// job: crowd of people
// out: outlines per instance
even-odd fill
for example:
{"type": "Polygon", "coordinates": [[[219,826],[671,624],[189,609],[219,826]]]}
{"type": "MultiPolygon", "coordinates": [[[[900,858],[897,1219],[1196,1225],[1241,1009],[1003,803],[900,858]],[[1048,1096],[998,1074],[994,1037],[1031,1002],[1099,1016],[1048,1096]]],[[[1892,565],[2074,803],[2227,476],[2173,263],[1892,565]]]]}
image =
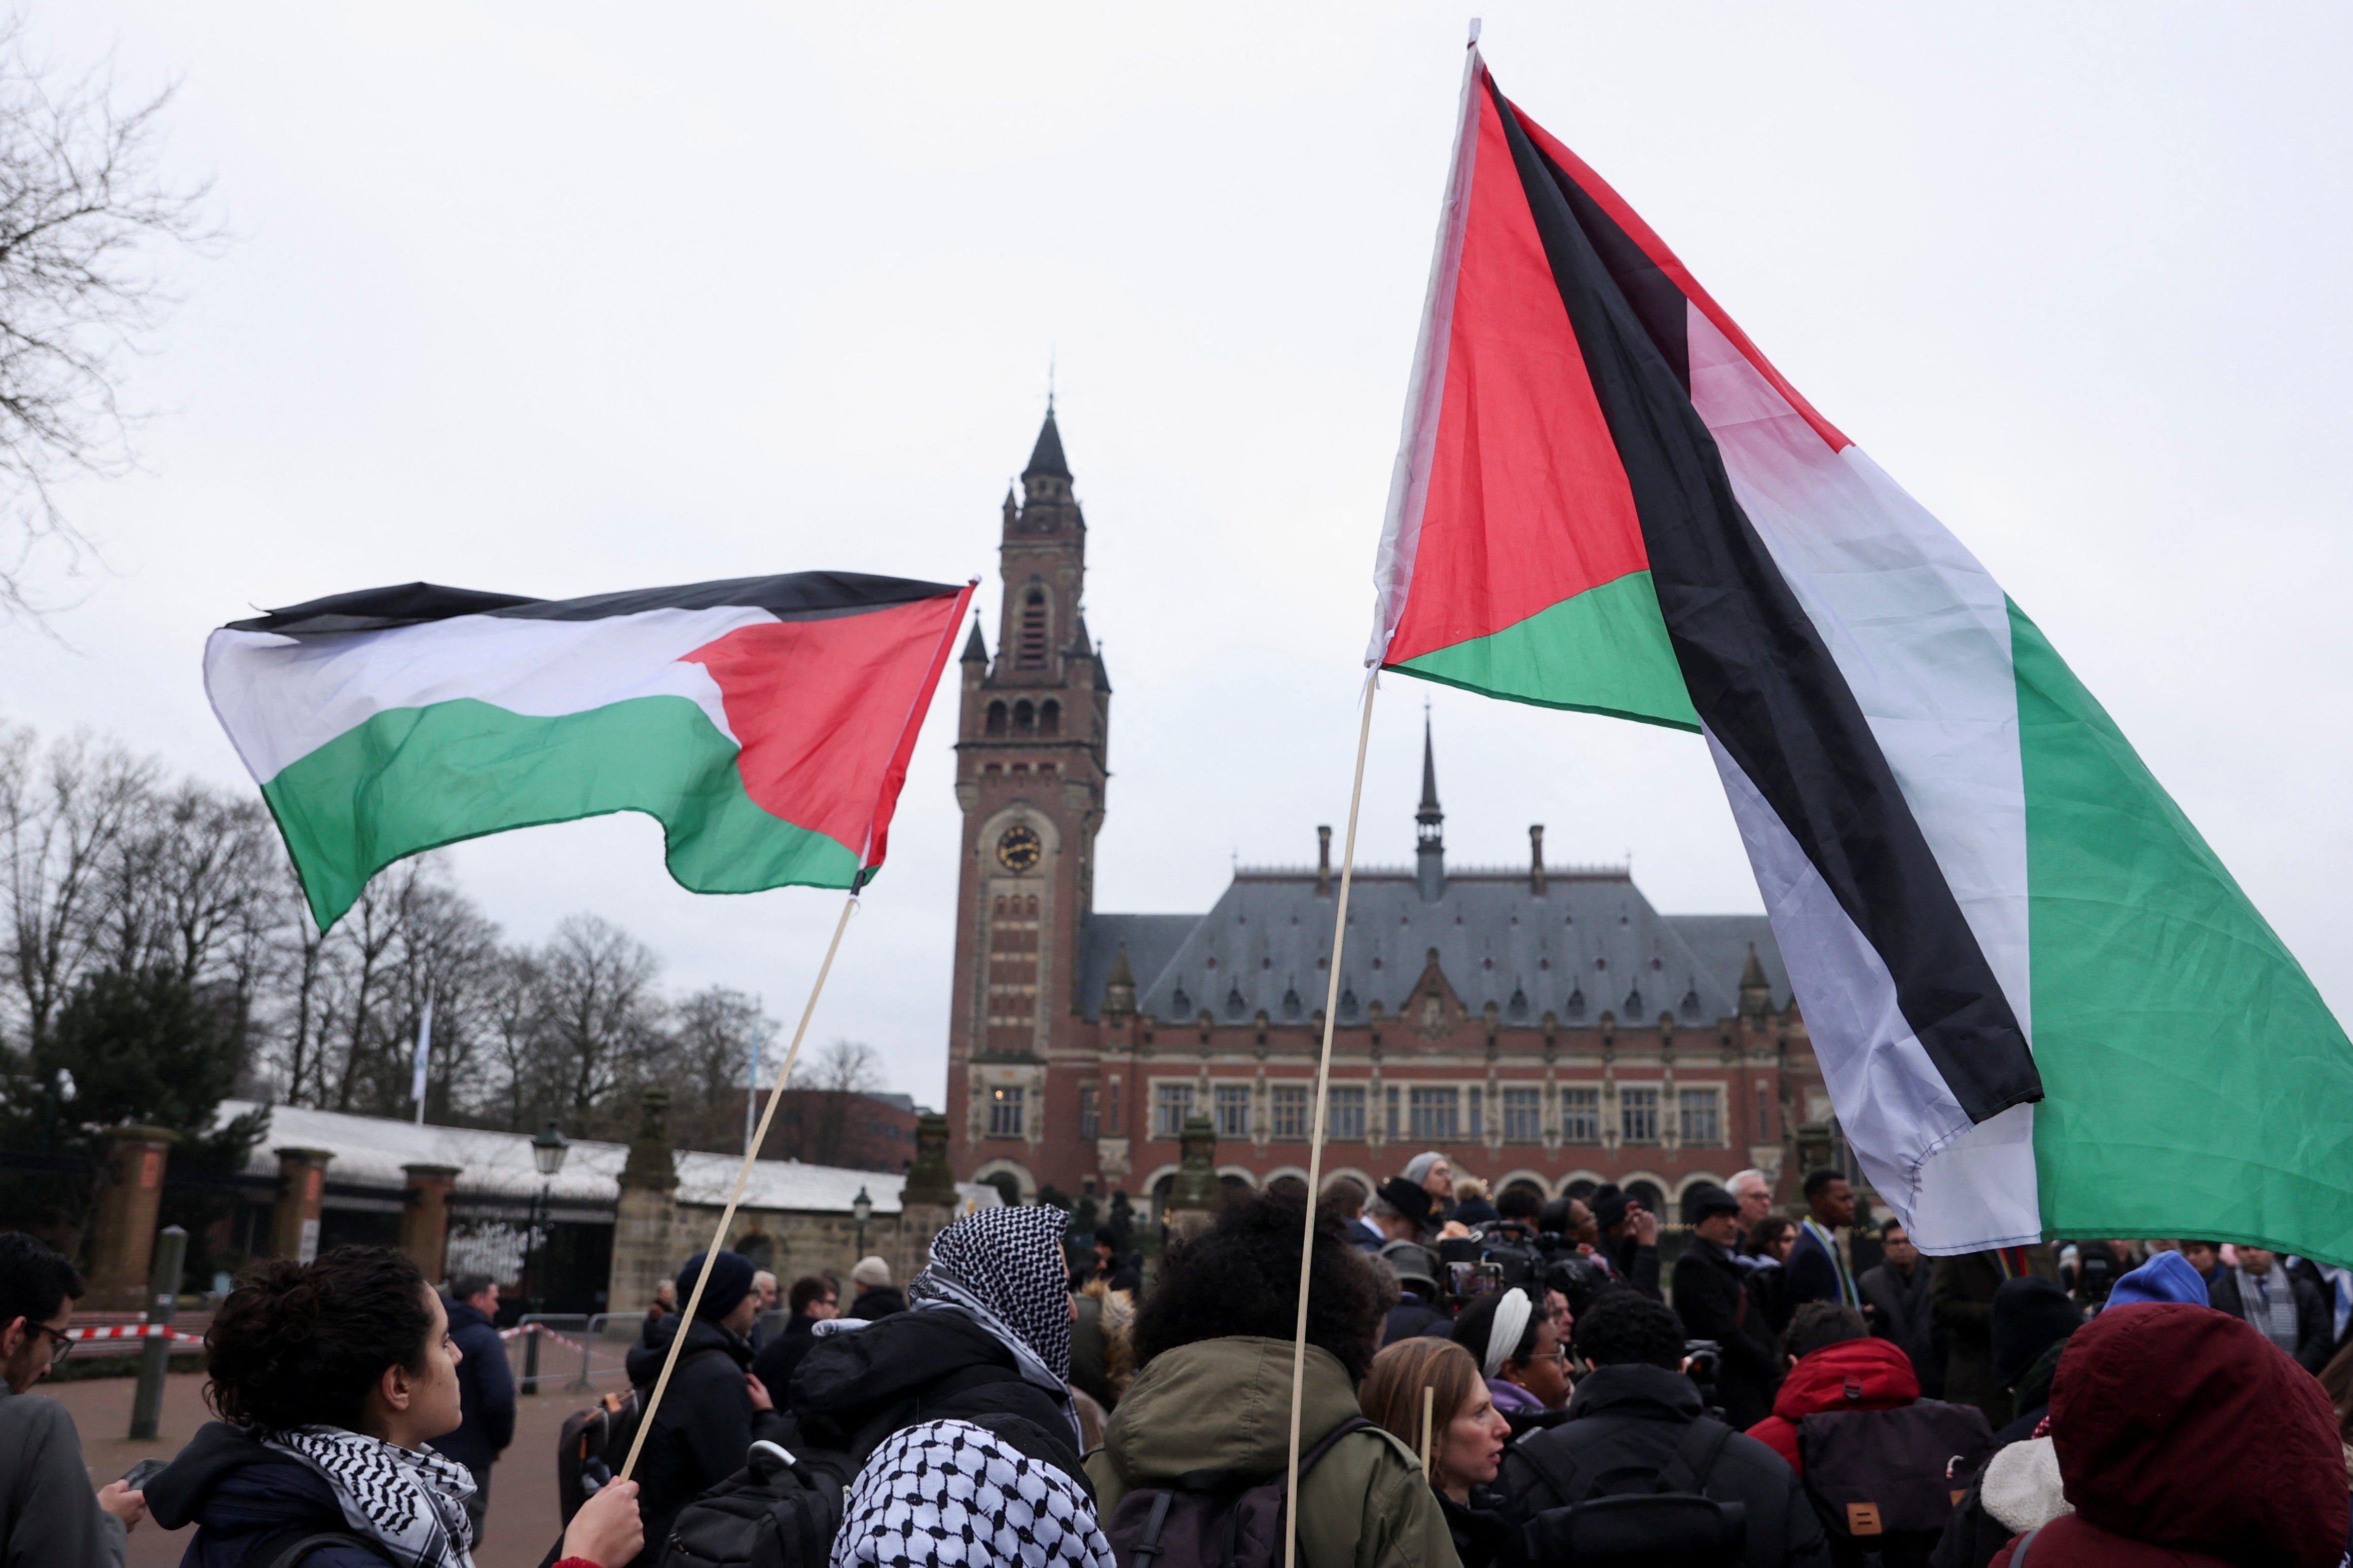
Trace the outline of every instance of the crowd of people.
{"type": "MultiPolygon", "coordinates": [[[[1854,1192],[1834,1171],[1805,1177],[1801,1215],[1782,1215],[1761,1172],[1687,1189],[1662,1268],[1662,1218],[1615,1187],[1548,1202],[1523,1188],[1494,1193],[1428,1152],[1372,1190],[1343,1178],[1320,1194],[1312,1239],[1299,1182],[1172,1217],[1151,1268],[1121,1232],[1074,1237],[1051,1206],[982,1209],[947,1226],[902,1291],[881,1258],[788,1288],[732,1251],[685,1258],[626,1357],[631,1391],[570,1454],[572,1516],[544,1561],[575,1568],[727,1563],[1152,1568],[1279,1562],[1288,1529],[1307,1568],[1483,1568],[1524,1563],[1976,1568],[2053,1564],[2342,1564],[2353,1530],[2353,1278],[2312,1261],[2200,1241],[2084,1241],[1925,1258],[1892,1220],[1857,1238],[1854,1192]],[[672,1370],[659,1407],[640,1419],[664,1363],[672,1370]]],[[[515,1409],[489,1279],[459,1276],[438,1290],[398,1252],[357,1247],[249,1268],[206,1332],[208,1424],[157,1474],[92,1491],[63,1408],[26,1394],[52,1364],[80,1283],[64,1258],[13,1233],[0,1242],[0,1564],[118,1564],[137,1524],[195,1525],[187,1567],[467,1568],[515,1409]]]]}

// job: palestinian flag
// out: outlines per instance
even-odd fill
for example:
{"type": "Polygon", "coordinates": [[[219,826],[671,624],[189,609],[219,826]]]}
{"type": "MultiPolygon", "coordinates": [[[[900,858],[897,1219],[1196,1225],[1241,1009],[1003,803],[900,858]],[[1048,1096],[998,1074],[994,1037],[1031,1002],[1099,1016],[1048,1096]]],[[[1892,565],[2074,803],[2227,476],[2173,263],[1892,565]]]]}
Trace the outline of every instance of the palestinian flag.
{"type": "Polygon", "coordinates": [[[2353,1047],[2296,962],[2043,635],[1961,543],[1799,395],[1613,189],[1502,96],[1474,49],[1378,570],[1379,611],[1369,664],[1519,701],[1617,715],[1703,732],[1732,803],[1844,1131],[1873,1184],[1927,1251],[1948,1253],[2064,1237],[2214,1236],[2353,1263],[2353,1047]]]}
{"type": "Polygon", "coordinates": [[[805,573],[552,601],[415,584],[331,596],[227,626],[209,637],[205,683],[216,711],[274,814],[321,930],[333,925],[375,873],[405,856],[488,833],[626,810],[642,811],[664,824],[670,874],[694,892],[746,892],[788,885],[857,888],[878,868],[913,743],[972,588],[844,573],[805,573]]]}

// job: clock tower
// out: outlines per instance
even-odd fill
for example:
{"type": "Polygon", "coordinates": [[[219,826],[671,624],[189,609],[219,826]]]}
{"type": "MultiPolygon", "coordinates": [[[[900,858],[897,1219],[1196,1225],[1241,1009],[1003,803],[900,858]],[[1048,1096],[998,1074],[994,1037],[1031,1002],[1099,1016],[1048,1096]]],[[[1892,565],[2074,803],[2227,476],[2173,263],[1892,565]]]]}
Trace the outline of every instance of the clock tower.
{"type": "Polygon", "coordinates": [[[1078,1037],[1077,959],[1092,894],[1094,842],[1103,814],[1110,683],[1082,616],[1085,529],[1050,403],[1017,494],[1009,489],[1002,507],[1000,621],[993,659],[977,618],[963,653],[955,791],[964,816],[947,1092],[954,1168],[967,1180],[1006,1173],[1033,1194],[1039,1144],[1075,1136],[1080,1109],[1052,1091],[1050,1068],[1089,1052],[1078,1037]]]}

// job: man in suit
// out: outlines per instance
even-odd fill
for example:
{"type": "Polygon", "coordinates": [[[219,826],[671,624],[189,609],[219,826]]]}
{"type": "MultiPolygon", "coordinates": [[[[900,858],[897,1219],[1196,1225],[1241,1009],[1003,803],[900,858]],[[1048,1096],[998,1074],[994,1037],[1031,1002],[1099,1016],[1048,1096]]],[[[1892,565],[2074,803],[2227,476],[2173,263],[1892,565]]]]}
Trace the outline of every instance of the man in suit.
{"type": "Polygon", "coordinates": [[[1850,1264],[1845,1232],[1853,1221],[1855,1203],[1851,1184],[1835,1170],[1820,1169],[1807,1175],[1802,1188],[1810,1211],[1785,1266],[1783,1306],[1790,1315],[1807,1300],[1828,1300],[1859,1310],[1864,1305],[1850,1264]]]}
{"type": "Polygon", "coordinates": [[[2332,1354],[2335,1325],[2332,1305],[2309,1280],[2288,1272],[2271,1251],[2242,1244],[2236,1247],[2236,1267],[2221,1268],[2209,1288],[2211,1306],[2248,1321],[2308,1371],[2316,1374],[2332,1354]]]}
{"type": "Polygon", "coordinates": [[[1911,1242],[1901,1222],[1891,1218],[1882,1226],[1882,1244],[1885,1261],[1858,1276],[1857,1285],[1868,1309],[1873,1335],[1891,1341],[1910,1358],[1924,1391],[1942,1385],[1943,1367],[1934,1364],[1931,1349],[1931,1270],[1911,1242]]]}

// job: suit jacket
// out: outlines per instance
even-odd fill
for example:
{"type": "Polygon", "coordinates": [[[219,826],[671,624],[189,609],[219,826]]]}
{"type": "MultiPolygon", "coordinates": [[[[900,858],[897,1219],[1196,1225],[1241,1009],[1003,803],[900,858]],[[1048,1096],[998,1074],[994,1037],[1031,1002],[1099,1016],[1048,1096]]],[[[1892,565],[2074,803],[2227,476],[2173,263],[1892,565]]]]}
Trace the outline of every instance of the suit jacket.
{"type": "MultiPolygon", "coordinates": [[[[2334,1313],[2329,1302],[2308,1279],[2275,1268],[2273,1278],[2290,1289],[2297,1316],[2297,1343],[2293,1358],[2308,1372],[2318,1373],[2333,1354],[2334,1313]]],[[[2209,1285],[2210,1303],[2218,1310],[2247,1321],[2248,1315],[2234,1269],[2222,1268],[2209,1285]]]]}
{"type": "Polygon", "coordinates": [[[1810,1300],[1842,1300],[1837,1261],[1812,1230],[1802,1227],[1785,1264],[1781,1289],[1784,1313],[1793,1317],[1797,1307],[1810,1300]]]}
{"type": "Polygon", "coordinates": [[[1934,1260],[1924,1257],[1916,1262],[1908,1280],[1884,1263],[1863,1272],[1856,1281],[1864,1301],[1872,1307],[1872,1331],[1875,1337],[1886,1338],[1906,1352],[1925,1389],[1941,1382],[1943,1368],[1932,1366],[1931,1337],[1932,1326],[1930,1296],[1934,1260]]]}

